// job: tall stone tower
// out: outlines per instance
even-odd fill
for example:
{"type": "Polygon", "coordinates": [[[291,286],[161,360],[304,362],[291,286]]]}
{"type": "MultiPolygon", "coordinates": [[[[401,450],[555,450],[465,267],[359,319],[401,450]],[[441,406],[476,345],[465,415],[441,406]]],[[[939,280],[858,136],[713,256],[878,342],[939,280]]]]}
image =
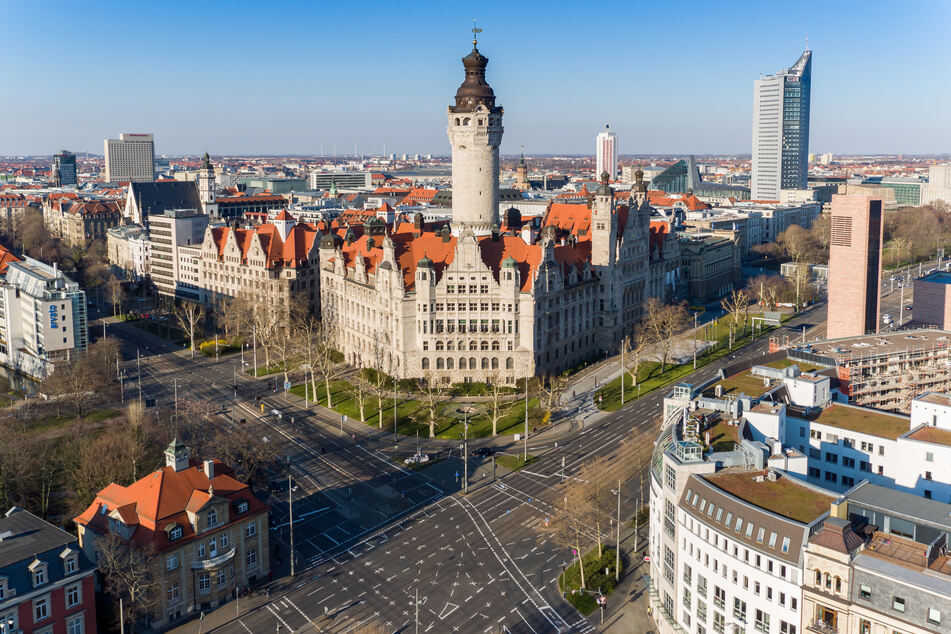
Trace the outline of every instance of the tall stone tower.
{"type": "Polygon", "coordinates": [[[207,151],[203,157],[201,165],[198,171],[197,179],[200,201],[204,204],[213,204],[215,201],[215,173],[207,151]]]}
{"type": "MultiPolygon", "coordinates": [[[[477,41],[474,36],[472,51],[462,59],[465,70],[465,79],[457,91],[454,104],[448,107],[448,134],[452,149],[452,230],[457,236],[463,228],[469,228],[477,235],[488,234],[498,222],[499,188],[499,148],[503,132],[502,122],[503,108],[496,105],[494,92],[484,78],[488,59],[477,50],[477,41]]],[[[473,28],[474,35],[481,31],[473,28]]]]}

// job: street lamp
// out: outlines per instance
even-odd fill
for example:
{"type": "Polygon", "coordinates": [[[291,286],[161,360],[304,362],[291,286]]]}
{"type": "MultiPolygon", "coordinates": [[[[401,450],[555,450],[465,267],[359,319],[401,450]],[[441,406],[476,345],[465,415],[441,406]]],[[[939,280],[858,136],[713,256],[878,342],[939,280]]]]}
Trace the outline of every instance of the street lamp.
{"type": "Polygon", "coordinates": [[[463,414],[464,420],[463,445],[464,476],[463,487],[463,493],[467,495],[468,473],[468,449],[467,445],[468,437],[467,435],[468,425],[467,419],[469,414],[476,412],[474,408],[470,406],[466,406],[455,410],[459,413],[463,414]]]}

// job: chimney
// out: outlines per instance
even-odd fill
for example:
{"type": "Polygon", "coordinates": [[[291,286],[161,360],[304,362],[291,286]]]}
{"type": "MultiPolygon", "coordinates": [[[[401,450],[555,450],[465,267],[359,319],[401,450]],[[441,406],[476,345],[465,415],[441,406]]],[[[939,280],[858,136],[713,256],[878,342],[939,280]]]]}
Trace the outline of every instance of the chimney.
{"type": "Polygon", "coordinates": [[[205,474],[209,479],[213,479],[215,474],[214,473],[214,462],[211,460],[204,460],[203,463],[203,469],[205,474]]]}

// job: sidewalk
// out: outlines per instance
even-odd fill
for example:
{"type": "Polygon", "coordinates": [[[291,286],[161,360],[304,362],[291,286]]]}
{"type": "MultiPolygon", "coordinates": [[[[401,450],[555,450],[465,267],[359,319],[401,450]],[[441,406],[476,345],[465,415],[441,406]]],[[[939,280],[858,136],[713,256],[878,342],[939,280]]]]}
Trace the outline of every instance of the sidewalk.
{"type": "Polygon", "coordinates": [[[649,600],[642,577],[648,573],[648,564],[642,560],[647,550],[647,527],[642,525],[639,532],[640,536],[637,553],[633,551],[634,529],[629,523],[622,535],[621,545],[629,567],[626,571],[624,577],[614,591],[608,598],[604,618],[604,624],[600,626],[600,614],[597,610],[588,617],[589,621],[598,626],[599,631],[612,634],[652,634],[657,630],[647,611],[649,600]]]}

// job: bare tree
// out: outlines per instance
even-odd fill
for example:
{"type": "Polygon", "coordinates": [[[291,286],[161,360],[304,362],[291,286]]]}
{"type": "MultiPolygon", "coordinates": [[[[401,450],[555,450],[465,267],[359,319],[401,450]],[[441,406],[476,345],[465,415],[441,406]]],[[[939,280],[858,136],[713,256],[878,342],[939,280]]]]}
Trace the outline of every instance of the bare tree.
{"type": "Polygon", "coordinates": [[[193,357],[195,353],[195,329],[199,326],[205,315],[205,308],[200,304],[195,302],[183,301],[181,305],[175,310],[175,316],[178,323],[189,335],[191,353],[193,357]]]}
{"type": "Polygon", "coordinates": [[[518,399],[512,397],[512,390],[504,386],[502,382],[502,377],[497,375],[493,378],[488,386],[488,395],[490,399],[490,408],[488,412],[488,416],[492,424],[492,436],[498,435],[498,427],[499,421],[507,415],[514,407],[518,403],[518,399]]]}
{"type": "Polygon", "coordinates": [[[449,385],[440,381],[432,372],[426,372],[423,378],[419,380],[419,387],[420,391],[423,396],[423,401],[428,413],[429,437],[435,439],[435,432],[440,405],[448,399],[449,385]]]}
{"type": "Polygon", "coordinates": [[[610,526],[614,508],[615,496],[612,491],[612,483],[616,480],[612,475],[608,460],[602,456],[598,456],[583,464],[578,473],[579,484],[582,484],[587,498],[591,517],[596,532],[598,553],[599,559],[603,551],[603,535],[610,526]]]}
{"type": "Polygon", "coordinates": [[[265,479],[267,467],[275,463],[278,457],[271,443],[265,442],[261,436],[253,433],[244,425],[225,429],[220,427],[218,431],[211,439],[203,455],[216,458],[228,465],[234,470],[236,478],[240,481],[250,483],[265,479]]]}
{"type": "Polygon", "coordinates": [[[359,413],[360,421],[366,423],[366,406],[370,396],[372,385],[367,379],[365,372],[361,369],[356,372],[349,384],[349,391],[357,404],[359,413]]]}
{"type": "Polygon", "coordinates": [[[56,366],[54,372],[42,382],[44,392],[69,403],[72,407],[72,413],[82,422],[99,393],[108,388],[114,379],[114,360],[118,352],[118,341],[111,337],[104,337],[89,346],[86,351],[75,356],[67,362],[56,366]]]}
{"type": "Polygon", "coordinates": [[[378,415],[378,427],[382,429],[383,425],[383,418],[384,402],[387,396],[387,375],[385,374],[386,364],[386,353],[377,336],[374,341],[374,346],[371,361],[371,377],[372,391],[377,401],[378,415]]]}
{"type": "Polygon", "coordinates": [[[115,275],[111,274],[108,277],[106,284],[106,289],[111,303],[113,307],[113,315],[114,317],[118,315],[121,308],[125,292],[122,282],[115,275]]]}
{"type": "Polygon", "coordinates": [[[644,321],[644,326],[652,342],[660,348],[662,358],[661,373],[665,371],[670,353],[683,333],[689,322],[689,314],[683,306],[678,304],[664,304],[655,298],[650,298],[646,304],[646,313],[644,321]]]}
{"type": "Polygon", "coordinates": [[[581,588],[586,590],[583,562],[583,553],[590,540],[587,532],[590,515],[590,506],[587,494],[582,482],[574,481],[564,489],[563,506],[558,512],[554,519],[554,536],[557,542],[573,551],[576,555],[579,567],[581,588]]]}
{"type": "Polygon", "coordinates": [[[651,342],[647,333],[643,327],[637,326],[632,334],[624,338],[621,344],[624,351],[624,369],[631,378],[632,387],[637,387],[639,370],[649,351],[651,342]]]}
{"type": "Polygon", "coordinates": [[[547,425],[551,420],[554,412],[559,406],[561,397],[568,385],[568,379],[556,374],[548,374],[533,380],[534,390],[538,397],[540,405],[544,411],[543,424],[547,425]]]}
{"type": "Polygon", "coordinates": [[[741,290],[733,290],[729,296],[725,297],[721,300],[721,307],[730,316],[729,331],[729,348],[732,350],[735,339],[737,327],[742,319],[745,328],[745,320],[749,303],[749,298],[745,292],[741,290]]]}
{"type": "Polygon", "coordinates": [[[148,454],[147,436],[145,428],[145,411],[144,404],[139,400],[132,400],[126,408],[127,429],[123,435],[128,447],[123,453],[127,456],[131,464],[131,481],[138,480],[139,469],[142,462],[148,454]]]}
{"type": "Polygon", "coordinates": [[[124,613],[117,616],[125,623],[133,624],[139,619],[148,616],[158,604],[159,593],[162,589],[162,579],[155,573],[159,564],[154,547],[150,545],[142,548],[134,546],[119,536],[110,533],[97,538],[96,545],[98,568],[106,592],[118,606],[119,599],[122,599],[124,613]]]}
{"type": "Polygon", "coordinates": [[[324,382],[328,408],[332,408],[331,383],[337,375],[339,354],[335,348],[336,340],[336,331],[332,323],[325,321],[318,321],[314,320],[312,329],[309,334],[312,338],[309,344],[312,348],[312,357],[311,366],[319,372],[324,382]]]}

